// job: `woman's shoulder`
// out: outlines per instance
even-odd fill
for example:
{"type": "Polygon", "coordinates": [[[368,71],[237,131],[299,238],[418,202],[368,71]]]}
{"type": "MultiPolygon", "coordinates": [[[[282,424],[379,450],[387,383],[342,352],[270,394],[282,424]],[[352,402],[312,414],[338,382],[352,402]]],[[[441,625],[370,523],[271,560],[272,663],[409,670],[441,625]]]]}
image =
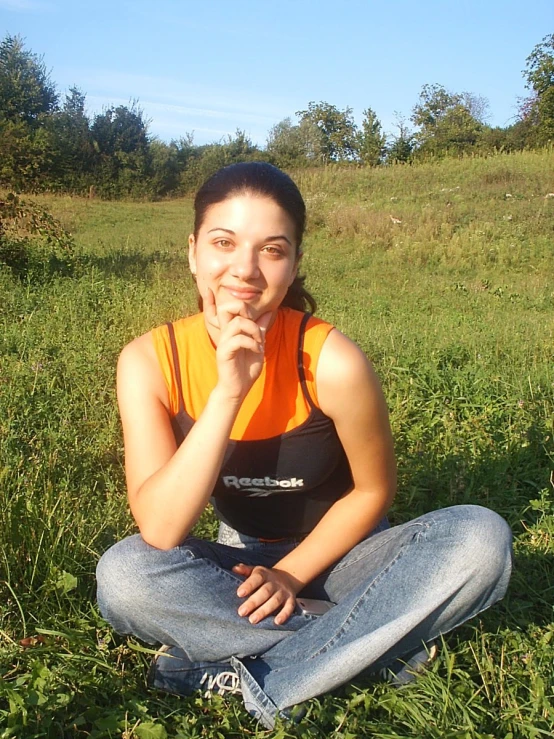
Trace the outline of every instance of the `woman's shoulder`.
{"type": "Polygon", "coordinates": [[[337,405],[343,403],[348,399],[354,397],[361,399],[380,392],[380,384],[372,364],[366,355],[356,343],[335,328],[330,331],[322,347],[317,372],[317,386],[322,410],[332,417],[337,405]]]}
{"type": "Polygon", "coordinates": [[[135,338],[125,345],[120,355],[120,359],[151,360],[155,359],[160,353],[165,353],[164,349],[170,348],[171,344],[171,334],[180,339],[190,331],[193,331],[203,324],[201,313],[178,319],[172,322],[168,322],[155,327],[143,334],[135,338]]]}
{"type": "Polygon", "coordinates": [[[309,313],[305,313],[291,308],[286,307],[281,309],[284,329],[287,333],[298,336],[298,333],[303,323],[303,341],[304,349],[307,353],[312,354],[312,350],[319,352],[328,335],[334,329],[333,325],[324,320],[309,313]]]}
{"type": "Polygon", "coordinates": [[[155,343],[159,341],[170,341],[170,332],[180,338],[191,332],[197,331],[204,326],[203,313],[198,313],[193,315],[181,318],[174,321],[165,323],[152,329],[148,334],[155,343]]]}
{"type": "Polygon", "coordinates": [[[202,321],[202,314],[197,314],[192,316],[179,319],[170,324],[166,323],[156,327],[130,341],[122,350],[119,357],[117,370],[119,381],[125,383],[141,382],[145,387],[150,387],[159,395],[165,398],[167,394],[167,386],[172,367],[172,341],[169,326],[171,324],[173,335],[179,340],[202,321]]]}
{"type": "Polygon", "coordinates": [[[306,327],[327,326],[333,329],[333,325],[313,314],[301,311],[288,307],[281,307],[279,310],[283,317],[283,319],[286,325],[299,325],[305,318],[307,321],[306,327]]]}
{"type": "Polygon", "coordinates": [[[135,381],[144,383],[148,380],[147,384],[150,385],[152,380],[155,381],[159,371],[156,348],[153,339],[154,329],[135,338],[125,345],[119,356],[117,367],[118,383],[131,383],[135,381]]]}

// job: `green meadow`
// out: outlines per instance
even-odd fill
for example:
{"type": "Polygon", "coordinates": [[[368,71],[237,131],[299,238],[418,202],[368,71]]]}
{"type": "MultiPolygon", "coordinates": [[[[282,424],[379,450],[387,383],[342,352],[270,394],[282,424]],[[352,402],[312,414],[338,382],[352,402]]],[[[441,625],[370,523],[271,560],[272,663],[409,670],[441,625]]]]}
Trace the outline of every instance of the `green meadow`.
{"type": "MultiPolygon", "coordinates": [[[[308,205],[310,220],[302,266],[322,316],[358,342],[374,363],[388,400],[398,456],[399,491],[389,518],[397,524],[435,508],[464,503],[487,505],[505,517],[514,532],[515,564],[508,597],[443,640],[439,657],[425,676],[401,690],[365,677],[310,702],[304,722],[267,732],[246,714],[239,698],[179,698],[148,691],[144,682],[152,650],[134,639],[114,635],[96,608],[94,569],[99,556],[117,539],[136,531],[126,505],[121,436],[115,398],[115,366],[119,351],[129,340],[159,324],[195,311],[196,300],[184,248],[192,221],[192,201],[113,202],[44,195],[33,199],[48,209],[74,237],[74,249],[69,258],[0,265],[0,738],[63,737],[145,739],[220,737],[281,737],[503,739],[552,737],[554,720],[554,154],[551,150],[378,168],[332,168],[298,171],[296,178],[308,205]]],[[[197,527],[202,536],[214,536],[216,523],[208,510],[197,527]]]]}

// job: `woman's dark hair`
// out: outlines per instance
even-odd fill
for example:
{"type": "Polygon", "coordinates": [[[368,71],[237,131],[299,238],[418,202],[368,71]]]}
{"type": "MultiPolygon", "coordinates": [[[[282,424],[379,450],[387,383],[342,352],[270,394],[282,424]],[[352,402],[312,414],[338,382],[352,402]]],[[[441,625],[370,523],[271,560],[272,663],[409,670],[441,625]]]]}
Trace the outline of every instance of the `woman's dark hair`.
{"type": "MultiPolygon", "coordinates": [[[[194,223],[194,235],[196,239],[208,210],[211,206],[240,194],[249,194],[269,197],[287,213],[294,225],[296,244],[296,256],[300,257],[306,222],[306,208],[298,187],[288,175],[276,167],[266,162],[244,162],[230,165],[219,170],[206,181],[197,192],[194,203],[195,218],[194,223]]],[[[305,277],[297,275],[287,292],[281,305],[298,310],[314,313],[316,309],[316,301],[304,287],[305,277]]]]}

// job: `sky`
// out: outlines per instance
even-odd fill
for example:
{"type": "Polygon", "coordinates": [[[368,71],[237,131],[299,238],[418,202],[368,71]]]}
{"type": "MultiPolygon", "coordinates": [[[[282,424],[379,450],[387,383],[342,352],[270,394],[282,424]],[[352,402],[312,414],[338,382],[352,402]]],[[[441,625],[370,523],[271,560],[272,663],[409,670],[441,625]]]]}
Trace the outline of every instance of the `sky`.
{"type": "Polygon", "coordinates": [[[342,110],[349,106],[358,125],[366,108],[373,108],[387,133],[394,133],[397,112],[408,120],[424,84],[439,83],[452,92],[469,92],[489,99],[491,125],[505,126],[515,121],[518,98],[527,94],[521,72],[531,51],[547,34],[554,33],[554,0],[342,0],[155,0],[96,0],[92,3],[75,0],[0,0],[0,34],[22,35],[27,48],[42,57],[61,95],[75,84],[87,95],[87,110],[91,115],[111,106],[138,100],[153,135],[167,142],[193,132],[196,145],[222,140],[240,128],[258,145],[263,145],[272,126],[308,106],[309,101],[325,101],[342,110]]]}

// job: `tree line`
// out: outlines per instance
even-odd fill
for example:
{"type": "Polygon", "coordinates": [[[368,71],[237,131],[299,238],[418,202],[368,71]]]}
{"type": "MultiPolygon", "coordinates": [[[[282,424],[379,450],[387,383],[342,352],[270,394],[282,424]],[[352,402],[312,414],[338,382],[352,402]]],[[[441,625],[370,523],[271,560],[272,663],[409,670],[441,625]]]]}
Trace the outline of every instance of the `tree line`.
{"type": "Polygon", "coordinates": [[[472,153],[483,154],[544,146],[554,142],[554,34],[545,37],[527,57],[523,74],[529,94],[520,104],[516,121],[507,127],[488,126],[488,100],[468,92],[455,93],[438,84],[425,84],[408,120],[397,113],[395,131],[387,136],[375,111],[367,107],[360,126],[356,125],[351,107],[342,110],[327,102],[314,102],[272,127],[264,147],[256,146],[243,130],[208,145],[195,145],[192,133],[167,143],[151,135],[143,112],[137,102],[110,107],[90,117],[85,110],[86,96],[78,87],[71,87],[62,100],[42,58],[25,47],[22,37],[7,35],[0,44],[0,185],[19,191],[51,190],[81,194],[96,193],[102,197],[157,197],[182,194],[194,189],[219,167],[238,161],[265,160],[286,169],[333,164],[379,166],[397,162],[414,162],[432,157],[461,156],[472,153]]]}

